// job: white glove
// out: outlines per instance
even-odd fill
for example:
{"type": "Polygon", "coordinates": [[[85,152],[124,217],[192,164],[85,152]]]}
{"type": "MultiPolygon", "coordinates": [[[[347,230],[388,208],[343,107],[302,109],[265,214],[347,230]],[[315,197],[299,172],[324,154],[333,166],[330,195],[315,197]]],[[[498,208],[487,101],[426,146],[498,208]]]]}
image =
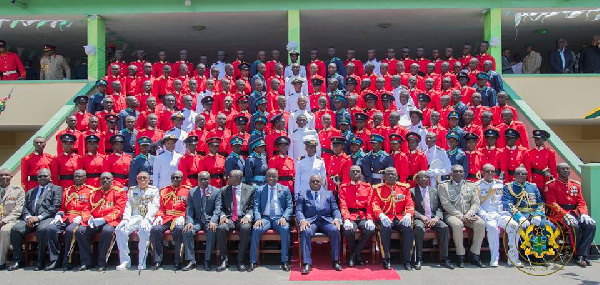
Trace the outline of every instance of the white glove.
{"type": "Polygon", "coordinates": [[[387,227],[391,226],[391,221],[384,213],[380,213],[379,216],[379,218],[383,226],[387,227]]]}
{"type": "MultiPolygon", "coordinates": [[[[564,217],[565,223],[568,225],[576,225],[578,224],[576,218],[570,214],[566,214],[564,217]]],[[[583,219],[582,220],[583,222],[583,219]]]]}
{"type": "Polygon", "coordinates": [[[402,219],[401,222],[401,224],[407,227],[411,227],[411,224],[412,220],[411,215],[407,213],[402,219]]]}
{"type": "Polygon", "coordinates": [[[75,216],[77,217],[73,218],[73,223],[81,224],[82,220],[82,217],[80,216],[75,216]]]}
{"type": "Polygon", "coordinates": [[[104,218],[98,218],[94,219],[94,225],[97,226],[101,226],[106,223],[106,222],[104,218]]]}
{"type": "Polygon", "coordinates": [[[365,223],[365,228],[368,230],[375,230],[375,225],[373,221],[369,219],[365,223]]]}
{"type": "Polygon", "coordinates": [[[145,219],[140,223],[140,227],[143,231],[148,232],[150,231],[152,227],[151,222],[147,219],[145,219]]]}
{"type": "Polygon", "coordinates": [[[174,224],[175,222],[175,226],[183,226],[185,222],[185,220],[183,216],[178,217],[176,220],[175,218],[174,224]]]}
{"type": "Polygon", "coordinates": [[[530,224],[530,222],[526,219],[523,217],[520,220],[519,218],[519,223],[521,226],[521,227],[526,229],[530,224]]]}
{"type": "Polygon", "coordinates": [[[88,221],[88,224],[90,228],[94,228],[96,225],[94,224],[94,220],[96,220],[92,217],[94,216],[91,216],[88,221]]]}
{"type": "Polygon", "coordinates": [[[536,216],[531,219],[531,223],[537,226],[540,226],[541,222],[542,221],[540,216],[536,216]]]}
{"type": "Polygon", "coordinates": [[[62,216],[57,214],[58,215],[55,215],[54,219],[49,223],[51,224],[55,224],[61,222],[62,222],[62,216]]]}
{"type": "Polygon", "coordinates": [[[591,225],[595,225],[595,221],[588,215],[586,214],[582,214],[580,217],[582,223],[588,224],[591,225]]]}
{"type": "Polygon", "coordinates": [[[118,230],[122,230],[128,223],[128,221],[126,220],[122,220],[117,226],[115,229],[118,230]]]}
{"type": "Polygon", "coordinates": [[[156,217],[153,223],[153,225],[163,225],[163,220],[161,216],[157,217],[156,217]]]}
{"type": "Polygon", "coordinates": [[[345,220],[343,225],[345,230],[351,230],[353,229],[353,225],[351,221],[348,219],[345,220]]]}

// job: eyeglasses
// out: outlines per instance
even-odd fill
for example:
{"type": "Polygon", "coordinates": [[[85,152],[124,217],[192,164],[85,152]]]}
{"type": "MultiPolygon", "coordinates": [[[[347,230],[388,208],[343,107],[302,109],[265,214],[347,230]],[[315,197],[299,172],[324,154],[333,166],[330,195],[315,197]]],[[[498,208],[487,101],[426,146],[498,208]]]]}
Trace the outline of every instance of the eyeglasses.
{"type": "Polygon", "coordinates": [[[137,180],[143,180],[141,181],[146,180],[149,178],[145,176],[140,176],[142,177],[137,177],[137,180]]]}
{"type": "Polygon", "coordinates": [[[487,173],[493,173],[496,171],[490,170],[485,170],[482,172],[487,173]]]}
{"type": "Polygon", "coordinates": [[[527,172],[515,172],[515,175],[527,175],[527,172]]]}
{"type": "Polygon", "coordinates": [[[177,179],[178,180],[184,178],[181,176],[173,176],[172,179],[177,179]]]}
{"type": "Polygon", "coordinates": [[[315,180],[311,181],[309,182],[311,183],[321,183],[321,181],[315,180]]]}
{"type": "Polygon", "coordinates": [[[199,178],[199,181],[208,181],[211,179],[207,178],[199,178]]]}

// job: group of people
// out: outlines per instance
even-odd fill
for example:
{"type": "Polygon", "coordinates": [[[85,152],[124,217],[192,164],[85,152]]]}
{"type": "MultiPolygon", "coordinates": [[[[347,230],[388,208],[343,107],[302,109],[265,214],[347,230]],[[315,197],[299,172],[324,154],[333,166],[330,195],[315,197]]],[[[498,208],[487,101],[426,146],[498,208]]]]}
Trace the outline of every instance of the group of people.
{"type": "MultiPolygon", "coordinates": [[[[186,60],[187,51],[181,51],[179,61],[169,64],[163,51],[160,63],[145,62],[145,53],[138,50],[138,60],[129,64],[114,61],[106,78],[97,81],[95,95],[75,97],[76,111],[64,121],[67,127],[56,134],[58,156],[46,154],[44,138],[34,139],[34,152],[21,159],[22,189],[28,190],[24,208],[31,207],[16,218],[10,235],[15,263],[10,269],[23,267],[21,245],[24,235],[35,230],[40,242],[37,269],[44,269],[45,241],[49,246],[52,262],[46,269],[51,270],[58,266],[58,233],[65,230],[65,258],[70,258],[74,244],[78,243],[83,271],[91,266],[90,237],[100,232],[98,267],[105,271],[113,231],[120,251],[119,270],[129,268],[128,234],[138,231],[140,269],[144,269],[148,244],[152,244],[154,268],[162,266],[162,234],[170,229],[177,248],[185,248],[185,267],[176,253],[176,267],[187,271],[195,267],[194,235],[199,231],[206,233],[207,247],[202,266],[209,271],[211,252],[216,241],[222,259],[217,271],[227,269],[227,236],[234,228],[240,236],[237,264],[239,271],[255,269],[261,233],[271,228],[280,233],[282,243],[281,268],[289,271],[290,222],[295,218],[299,233],[304,275],[311,271],[311,238],[318,230],[329,235],[334,269],[342,270],[339,254],[341,231],[345,235],[350,251],[346,265],[352,266],[365,264],[359,254],[379,227],[384,269],[390,269],[391,229],[402,232],[403,261],[406,269],[421,269],[424,232],[430,228],[439,232],[444,267],[453,268],[448,255],[449,234],[455,240],[459,267],[464,267],[463,225],[473,229],[472,264],[483,267],[479,252],[487,229],[492,255],[491,266],[498,266],[498,227],[506,227],[510,246],[516,248],[518,226],[564,223],[580,230],[573,241],[577,246],[578,264],[585,267],[596,224],[588,214],[579,183],[569,179],[569,166],[556,163],[556,153],[544,145],[550,134],[543,130],[533,130],[534,147],[530,147],[529,136],[514,107],[510,106],[493,58],[487,52],[488,44],[483,42],[476,57],[466,45],[462,58],[454,58],[452,47],[445,50],[445,59],[427,60],[421,47],[412,58],[407,47],[397,60],[394,49],[387,49],[386,60],[376,61],[374,49],[369,51],[369,61],[361,63],[350,49],[345,62],[337,58],[335,48],[328,49],[329,61],[320,61],[317,50],[311,50],[311,62],[306,68],[297,63],[299,52],[290,50],[291,66],[284,67],[276,50],[267,62],[263,51],[253,63],[244,62],[244,51],[238,50],[236,62],[194,66],[186,60]],[[548,216],[534,204],[543,201],[554,208],[548,216]],[[250,265],[246,266],[245,251],[250,248],[250,265]],[[413,239],[417,258],[411,263],[413,239]],[[358,228],[361,234],[359,242],[354,239],[358,228]],[[47,195],[47,184],[56,195],[47,195]]],[[[512,250],[511,263],[520,266],[518,255],[512,250]]]]}

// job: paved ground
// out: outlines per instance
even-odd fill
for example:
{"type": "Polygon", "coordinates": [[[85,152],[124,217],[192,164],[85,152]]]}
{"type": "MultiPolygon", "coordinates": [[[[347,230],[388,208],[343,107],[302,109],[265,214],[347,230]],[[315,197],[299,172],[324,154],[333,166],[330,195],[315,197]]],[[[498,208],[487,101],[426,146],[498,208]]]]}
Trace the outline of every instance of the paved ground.
{"type": "MultiPolygon", "coordinates": [[[[367,282],[363,281],[351,282],[344,281],[336,282],[288,282],[289,273],[281,272],[276,265],[269,265],[261,267],[252,273],[242,273],[234,271],[214,272],[214,266],[212,272],[197,271],[191,272],[173,272],[170,267],[157,271],[143,271],[139,276],[137,270],[118,272],[112,267],[106,273],[99,273],[94,271],[82,272],[32,272],[32,267],[14,272],[0,271],[0,283],[5,284],[83,284],[87,285],[102,284],[162,284],[176,285],[185,284],[232,284],[256,284],[267,285],[292,283],[329,284],[396,284],[400,283],[409,284],[502,284],[506,285],[527,284],[600,284],[600,261],[594,259],[592,267],[583,269],[571,264],[553,275],[542,277],[529,276],[511,267],[501,266],[497,268],[478,269],[471,267],[451,271],[444,268],[439,268],[434,264],[426,264],[421,271],[415,271],[409,272],[399,271],[402,281],[377,281],[367,282]]],[[[400,267],[397,263],[395,267],[400,267]]]]}

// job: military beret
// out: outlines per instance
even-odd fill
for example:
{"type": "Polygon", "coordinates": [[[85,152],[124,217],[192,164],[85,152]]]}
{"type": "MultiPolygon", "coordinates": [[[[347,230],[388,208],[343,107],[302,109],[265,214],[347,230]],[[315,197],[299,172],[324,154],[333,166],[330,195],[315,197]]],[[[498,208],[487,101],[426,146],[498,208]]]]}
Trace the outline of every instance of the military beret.
{"type": "Polygon", "coordinates": [[[358,83],[356,79],[353,77],[348,77],[348,79],[346,81],[346,85],[350,84],[355,85],[358,83]]]}
{"type": "Polygon", "coordinates": [[[108,82],[106,80],[102,79],[98,80],[97,80],[95,85],[98,86],[105,85],[103,86],[108,86],[108,82]]]}
{"type": "Polygon", "coordinates": [[[542,138],[546,139],[546,140],[550,138],[550,133],[544,130],[534,130],[533,133],[533,137],[536,138],[542,138]]]}
{"type": "Polygon", "coordinates": [[[255,101],[255,105],[267,104],[267,100],[265,96],[262,96],[258,97],[255,101]]]}
{"type": "Polygon", "coordinates": [[[285,136],[280,136],[275,139],[275,143],[276,145],[285,144],[289,145],[291,143],[291,139],[289,137],[285,136]]]}
{"type": "Polygon", "coordinates": [[[256,115],[253,119],[255,124],[258,123],[262,123],[266,124],[267,122],[267,118],[265,116],[261,115],[257,116],[256,115]]]}
{"type": "Polygon", "coordinates": [[[324,81],[323,77],[318,75],[316,75],[311,78],[311,81],[314,86],[315,85],[321,85],[324,81]]]}
{"type": "Polygon", "coordinates": [[[85,141],[88,142],[99,142],[101,140],[100,137],[97,136],[92,134],[93,135],[89,135],[85,137],[85,141]]]}
{"type": "Polygon", "coordinates": [[[391,94],[387,93],[383,93],[381,96],[381,100],[383,101],[384,100],[393,101],[394,99],[394,98],[391,94]]]}
{"type": "Polygon", "coordinates": [[[470,78],[467,73],[463,72],[461,72],[456,76],[457,80],[458,80],[462,78],[466,79],[468,83],[469,80],[470,82],[470,78]]]}
{"type": "Polygon", "coordinates": [[[401,143],[405,140],[404,139],[401,135],[394,133],[389,135],[390,142],[396,142],[401,143]]]}
{"type": "Polygon", "coordinates": [[[451,131],[447,133],[446,138],[449,139],[453,138],[460,141],[461,138],[459,134],[457,134],[459,133],[455,131],[451,131]]]}
{"type": "Polygon", "coordinates": [[[236,116],[234,119],[235,124],[247,124],[249,120],[246,116],[242,115],[238,115],[240,116],[236,116]]]}
{"type": "Polygon", "coordinates": [[[479,73],[478,73],[476,77],[478,81],[479,80],[482,79],[489,80],[489,77],[487,73],[481,72],[479,73]]]}
{"type": "Polygon", "coordinates": [[[214,98],[211,96],[206,96],[201,99],[201,104],[212,104],[214,102],[214,98]]]}
{"type": "Polygon", "coordinates": [[[374,100],[377,101],[378,99],[377,95],[376,95],[372,93],[366,93],[368,94],[364,95],[364,100],[366,101],[370,100],[374,100]]]}
{"type": "Polygon", "coordinates": [[[283,113],[279,113],[279,114],[272,116],[270,120],[269,121],[273,124],[275,124],[283,120],[283,113]]]}
{"type": "Polygon", "coordinates": [[[421,94],[418,94],[418,101],[432,102],[431,101],[431,97],[427,94],[423,93],[419,93],[421,94]]]}
{"type": "Polygon", "coordinates": [[[88,96],[82,95],[78,95],[80,96],[76,96],[73,101],[75,103],[88,103],[89,101],[89,100],[88,96]]]}
{"type": "Polygon", "coordinates": [[[63,142],[74,142],[78,139],[77,138],[75,135],[67,133],[60,135],[60,141],[63,142]]]}
{"type": "Polygon", "coordinates": [[[516,130],[511,128],[507,128],[504,133],[505,137],[521,138],[520,137],[520,133],[516,130]]]}
{"type": "Polygon", "coordinates": [[[261,137],[257,137],[250,141],[249,143],[249,147],[250,149],[254,149],[255,147],[264,146],[265,146],[265,142],[263,138],[261,137]]]}
{"type": "Polygon", "coordinates": [[[220,144],[222,139],[219,137],[209,137],[211,138],[207,138],[206,141],[207,144],[220,144]]]}
{"type": "Polygon", "coordinates": [[[479,138],[479,136],[477,134],[470,132],[464,135],[464,139],[468,141],[471,140],[475,140],[476,142],[479,138]]]}
{"type": "Polygon", "coordinates": [[[110,137],[109,142],[112,144],[118,142],[125,142],[125,137],[123,135],[119,134],[115,134],[110,137]]]}
{"type": "Polygon", "coordinates": [[[171,119],[183,119],[181,120],[185,119],[185,116],[180,112],[176,112],[177,113],[173,113],[171,116],[171,119]]]}
{"type": "Polygon", "coordinates": [[[414,139],[420,141],[421,139],[421,138],[420,134],[419,134],[415,132],[410,132],[406,134],[406,139],[407,141],[411,139],[414,139]]]}
{"type": "Polygon", "coordinates": [[[496,137],[496,138],[500,136],[499,131],[494,129],[486,129],[484,132],[484,137],[496,137]]]}
{"type": "Polygon", "coordinates": [[[338,94],[334,95],[334,100],[336,100],[344,102],[346,101],[346,97],[342,94],[338,94]]]}
{"type": "Polygon", "coordinates": [[[242,64],[238,65],[238,69],[241,70],[249,70],[250,68],[250,64],[243,62],[245,63],[240,63],[242,64]]]}
{"type": "Polygon", "coordinates": [[[164,136],[162,140],[163,142],[163,143],[169,140],[177,141],[178,139],[175,135],[171,134],[168,134],[164,136]]]}
{"type": "Polygon", "coordinates": [[[190,136],[188,136],[184,141],[184,143],[197,143],[199,140],[198,136],[194,135],[190,136]]]}
{"type": "Polygon", "coordinates": [[[304,83],[304,80],[302,78],[296,77],[292,82],[292,84],[300,83],[300,84],[304,83]]]}
{"type": "Polygon", "coordinates": [[[230,144],[231,146],[238,145],[243,145],[243,139],[241,137],[237,136],[233,136],[233,138],[232,136],[230,140],[230,144]]]}
{"type": "Polygon", "coordinates": [[[346,140],[346,138],[342,136],[333,136],[335,137],[331,137],[331,139],[330,139],[332,144],[345,144],[346,140]]]}
{"type": "Polygon", "coordinates": [[[448,119],[453,118],[454,118],[458,119],[459,117],[459,113],[456,111],[452,111],[448,113],[448,119]]]}
{"type": "Polygon", "coordinates": [[[138,139],[138,143],[140,146],[145,145],[151,145],[152,143],[152,141],[150,137],[146,136],[143,136],[138,139]]]}
{"type": "Polygon", "coordinates": [[[245,95],[241,95],[243,96],[239,96],[237,99],[238,102],[248,102],[249,100],[249,96],[245,95]]]}
{"type": "Polygon", "coordinates": [[[370,142],[375,143],[383,143],[385,139],[382,135],[376,134],[371,134],[370,138],[370,142]]]}
{"type": "Polygon", "coordinates": [[[117,120],[118,122],[118,116],[114,114],[108,114],[106,115],[105,115],[104,119],[107,121],[113,120],[117,120]]]}
{"type": "Polygon", "coordinates": [[[367,114],[360,112],[354,114],[356,122],[357,121],[365,121],[370,117],[367,114]]]}
{"type": "Polygon", "coordinates": [[[318,145],[318,141],[316,137],[313,135],[307,135],[303,137],[303,141],[305,145],[313,146],[317,146],[318,145]]]}
{"type": "Polygon", "coordinates": [[[363,140],[360,138],[356,136],[352,137],[352,139],[350,139],[349,143],[352,144],[363,145],[363,140]]]}

